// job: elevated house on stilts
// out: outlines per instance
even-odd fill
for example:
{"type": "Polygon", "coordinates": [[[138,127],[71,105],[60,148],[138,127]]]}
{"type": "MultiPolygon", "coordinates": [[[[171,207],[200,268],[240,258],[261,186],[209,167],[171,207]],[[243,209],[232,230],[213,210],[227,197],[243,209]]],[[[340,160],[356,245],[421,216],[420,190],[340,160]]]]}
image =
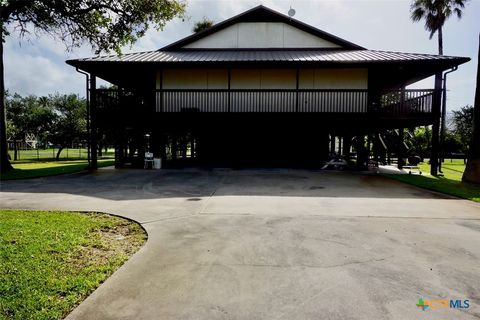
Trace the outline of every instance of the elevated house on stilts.
{"type": "MultiPolygon", "coordinates": [[[[369,50],[262,6],[258,6],[200,32],[180,40],[156,51],[94,57],[66,61],[71,65],[89,74],[89,98],[90,142],[92,149],[92,166],[96,167],[96,145],[100,137],[107,135],[114,138],[117,168],[128,165],[143,166],[145,149],[162,159],[166,167],[186,166],[259,167],[319,167],[333,152],[347,154],[355,140],[359,166],[366,163],[370,151],[365,149],[368,136],[373,155],[380,157],[387,147],[380,137],[383,131],[396,129],[398,140],[396,154],[400,159],[405,156],[402,140],[404,128],[429,125],[438,133],[440,118],[441,84],[437,83],[434,88],[419,90],[405,89],[408,85],[467,62],[470,58],[369,50]],[[115,89],[97,89],[96,78],[103,79],[115,85],[115,89]]],[[[432,157],[438,159],[438,134],[433,134],[432,157]]]]}

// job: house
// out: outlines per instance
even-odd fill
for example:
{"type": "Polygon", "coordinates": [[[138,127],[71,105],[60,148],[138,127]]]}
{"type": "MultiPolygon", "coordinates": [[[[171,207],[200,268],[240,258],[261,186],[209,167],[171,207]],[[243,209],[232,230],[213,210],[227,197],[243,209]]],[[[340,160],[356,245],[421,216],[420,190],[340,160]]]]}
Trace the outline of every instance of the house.
{"type": "MultiPolygon", "coordinates": [[[[365,139],[377,158],[388,148],[382,138],[382,131],[396,129],[401,147],[404,128],[431,125],[438,132],[440,117],[441,83],[436,83],[435,88],[420,90],[404,89],[410,84],[465,63],[470,58],[369,50],[265,7],[259,6],[231,18],[155,51],[103,56],[72,60],[66,62],[88,74],[90,105],[90,120],[92,155],[92,165],[96,165],[96,141],[103,135],[114,137],[116,142],[116,163],[118,167],[129,164],[143,165],[143,156],[146,150],[163,159],[166,166],[197,165],[238,167],[251,166],[288,166],[317,167],[333,153],[349,154],[351,145],[356,144],[357,162],[365,164],[370,151],[365,149],[365,139]],[[97,77],[114,84],[116,89],[97,89],[96,84],[97,77]]],[[[432,159],[438,159],[438,134],[434,134],[432,142],[432,159]]],[[[399,158],[403,158],[405,150],[399,147],[395,151],[399,158]]]]}

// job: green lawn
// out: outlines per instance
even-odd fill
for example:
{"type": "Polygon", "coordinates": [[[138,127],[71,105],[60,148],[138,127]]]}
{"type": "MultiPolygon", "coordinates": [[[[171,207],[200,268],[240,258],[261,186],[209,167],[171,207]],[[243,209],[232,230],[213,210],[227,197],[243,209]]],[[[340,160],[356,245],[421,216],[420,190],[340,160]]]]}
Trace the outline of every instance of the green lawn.
{"type": "MultiPolygon", "coordinates": [[[[1,180],[25,179],[32,178],[55,175],[78,172],[87,169],[89,163],[85,160],[54,161],[47,161],[43,162],[23,160],[11,163],[15,169],[0,176],[1,180]]],[[[101,159],[97,161],[99,167],[109,166],[114,164],[114,159],[101,159]]]]}
{"type": "Polygon", "coordinates": [[[390,174],[386,176],[396,180],[411,184],[416,186],[435,191],[467,199],[478,202],[480,202],[480,185],[465,183],[461,182],[462,175],[465,167],[463,160],[453,160],[453,162],[446,160],[442,166],[443,176],[435,177],[428,175],[431,166],[425,163],[419,164],[424,175],[396,175],[390,174]]]}
{"type": "Polygon", "coordinates": [[[138,224],[124,219],[104,214],[54,211],[50,212],[40,211],[0,210],[0,319],[61,319],[83,300],[143,245],[147,235],[138,224]]]}
{"type": "MultiPolygon", "coordinates": [[[[53,161],[55,160],[58,149],[54,148],[50,148],[46,149],[41,149],[19,150],[17,156],[18,154],[18,161],[28,160],[43,161],[53,161]]],[[[87,159],[88,157],[87,148],[78,148],[74,149],[70,148],[66,148],[62,150],[60,155],[59,160],[78,160],[87,159]]],[[[108,149],[108,151],[103,153],[102,157],[106,158],[107,157],[114,158],[114,149],[108,149]]],[[[8,150],[9,154],[12,160],[14,157],[14,150],[8,150]]]]}

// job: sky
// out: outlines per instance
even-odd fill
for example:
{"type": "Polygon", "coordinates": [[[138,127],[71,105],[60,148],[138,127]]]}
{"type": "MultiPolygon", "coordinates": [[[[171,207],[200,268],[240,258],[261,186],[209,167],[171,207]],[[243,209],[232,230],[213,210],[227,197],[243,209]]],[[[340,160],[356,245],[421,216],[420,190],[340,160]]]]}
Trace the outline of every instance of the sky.
{"type": "MultiPolygon", "coordinates": [[[[187,0],[186,19],[176,19],[169,21],[163,31],[149,30],[146,35],[131,47],[124,47],[123,53],[155,50],[191,34],[194,23],[206,17],[216,22],[220,22],[260,4],[285,14],[291,6],[297,11],[294,18],[349,41],[370,49],[402,52],[435,54],[438,52],[436,36],[430,41],[423,22],[413,23],[410,19],[410,0],[259,0],[187,0]]],[[[64,44],[47,35],[38,35],[32,34],[25,39],[21,39],[13,32],[5,41],[4,55],[6,90],[24,95],[32,94],[40,96],[57,92],[85,95],[85,77],[66,64],[64,60],[93,56],[93,51],[87,44],[67,53],[64,44]]],[[[471,57],[471,61],[461,66],[448,76],[448,85],[447,106],[448,110],[456,110],[466,105],[473,105],[479,43],[480,21],[480,0],[470,0],[464,10],[464,15],[461,20],[451,17],[446,23],[444,29],[444,55],[471,57]]],[[[410,86],[414,88],[433,88],[433,79],[428,79],[410,86]]]]}

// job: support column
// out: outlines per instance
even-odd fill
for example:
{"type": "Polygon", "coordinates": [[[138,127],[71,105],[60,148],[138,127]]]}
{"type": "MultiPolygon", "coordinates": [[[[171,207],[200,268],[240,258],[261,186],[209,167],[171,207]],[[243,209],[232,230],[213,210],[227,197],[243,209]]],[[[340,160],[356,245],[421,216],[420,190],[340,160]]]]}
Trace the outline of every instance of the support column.
{"type": "Polygon", "coordinates": [[[96,87],[96,76],[91,73],[90,80],[90,136],[91,158],[90,169],[95,170],[98,168],[97,159],[97,133],[98,127],[96,116],[97,99],[96,98],[97,94],[96,87]]]}
{"type": "Polygon", "coordinates": [[[352,136],[350,135],[345,135],[343,139],[343,156],[349,159],[350,155],[350,151],[351,145],[352,136]]]}
{"type": "Polygon", "coordinates": [[[185,132],[183,132],[182,134],[181,141],[181,145],[182,159],[185,163],[187,157],[187,153],[188,143],[187,138],[188,134],[185,132]]]}
{"type": "Polygon", "coordinates": [[[177,144],[177,134],[175,131],[172,136],[172,145],[171,149],[172,157],[172,162],[176,163],[175,164],[176,166],[177,154],[177,149],[178,151],[177,144]]]}
{"type": "Polygon", "coordinates": [[[193,131],[192,130],[190,139],[191,151],[191,159],[195,159],[195,139],[193,131]]]}
{"type": "Polygon", "coordinates": [[[332,157],[335,153],[335,136],[332,132],[332,134],[330,134],[330,154],[332,157]]]}
{"type": "Polygon", "coordinates": [[[377,168],[379,165],[379,156],[380,142],[379,133],[375,133],[374,137],[373,150],[374,154],[374,158],[377,168]]]}
{"type": "Polygon", "coordinates": [[[166,153],[167,141],[168,137],[164,131],[163,130],[160,134],[160,157],[162,160],[162,165],[163,167],[166,163],[167,159],[167,151],[166,153]]]}
{"type": "Polygon", "coordinates": [[[369,164],[370,158],[372,147],[372,136],[373,135],[369,134],[367,136],[367,165],[369,164]]]}
{"type": "Polygon", "coordinates": [[[400,128],[399,131],[398,139],[397,152],[397,156],[398,160],[397,165],[398,169],[403,169],[404,163],[403,159],[404,157],[404,128],[400,128]]]}
{"type": "Polygon", "coordinates": [[[366,157],[367,159],[367,154],[365,146],[364,135],[357,135],[356,140],[356,146],[355,146],[357,155],[357,159],[356,163],[357,169],[361,170],[365,170],[367,167],[367,162],[366,157]]]}
{"type": "Polygon", "coordinates": [[[440,146],[439,137],[441,106],[442,76],[442,72],[435,74],[435,88],[433,96],[432,107],[433,124],[432,125],[432,135],[431,152],[430,161],[431,167],[430,174],[434,176],[438,176],[438,170],[439,148],[440,146]]]}
{"type": "MultiPolygon", "coordinates": [[[[115,139],[114,145],[115,151],[115,168],[120,168],[123,166],[124,160],[123,156],[124,152],[123,151],[124,141],[123,132],[123,128],[117,124],[115,126],[114,132],[115,130],[115,135],[114,139],[115,139]]],[[[119,87],[117,90],[117,103],[118,103],[117,107],[121,105],[122,95],[121,89],[119,87]]],[[[124,120],[123,117],[121,117],[123,123],[124,120]]]]}

